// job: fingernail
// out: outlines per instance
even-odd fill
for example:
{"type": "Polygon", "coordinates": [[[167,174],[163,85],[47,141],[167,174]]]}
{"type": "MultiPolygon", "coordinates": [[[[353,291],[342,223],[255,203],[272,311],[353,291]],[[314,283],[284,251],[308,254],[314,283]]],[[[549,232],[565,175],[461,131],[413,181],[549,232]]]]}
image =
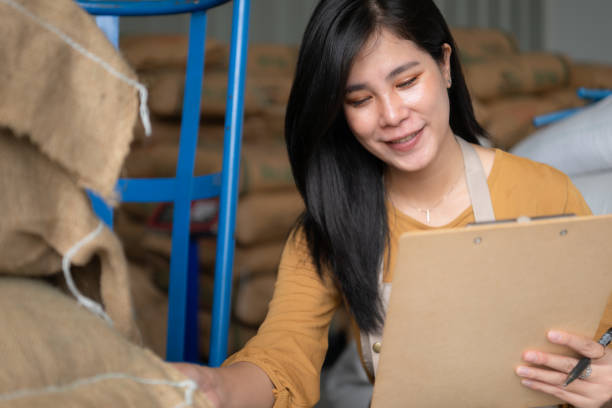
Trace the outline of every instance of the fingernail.
{"type": "Polygon", "coordinates": [[[517,366],[516,373],[520,376],[527,376],[530,372],[529,368],[528,368],[524,366],[519,366],[518,368],[517,366]]]}
{"type": "Polygon", "coordinates": [[[561,337],[561,333],[557,331],[549,331],[548,334],[548,338],[553,341],[560,341],[562,336],[561,337]]]}
{"type": "Polygon", "coordinates": [[[537,356],[535,352],[530,351],[525,353],[524,358],[527,361],[532,362],[536,362],[537,358],[537,356]]]}
{"type": "Polygon", "coordinates": [[[532,386],[533,384],[533,382],[531,380],[523,379],[522,378],[521,382],[523,385],[528,386],[532,386]]]}

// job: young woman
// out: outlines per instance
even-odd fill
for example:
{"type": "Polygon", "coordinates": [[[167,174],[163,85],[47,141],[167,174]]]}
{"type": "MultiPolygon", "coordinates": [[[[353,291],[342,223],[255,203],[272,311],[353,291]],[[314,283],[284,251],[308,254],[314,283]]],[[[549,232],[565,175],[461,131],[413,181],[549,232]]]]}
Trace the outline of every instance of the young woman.
{"type": "MultiPolygon", "coordinates": [[[[372,380],[376,374],[377,356],[372,343],[384,325],[384,305],[392,280],[399,236],[405,232],[435,228],[457,228],[476,220],[499,219],[567,213],[590,214],[582,197],[566,176],[547,166],[515,157],[502,151],[480,147],[477,138],[485,133],[475,119],[454,42],[445,22],[432,0],[321,0],[305,31],[286,115],[286,141],[296,184],[307,208],[288,241],[281,260],[275,292],[267,317],[256,336],[242,350],[228,359],[222,369],[185,367],[219,406],[313,406],[319,398],[319,374],[326,351],[328,327],[335,309],[344,303],[353,318],[361,356],[372,380]],[[379,278],[385,283],[379,293],[379,278]]],[[[522,358],[541,367],[518,369],[524,385],[554,395],[579,407],[599,407],[612,397],[612,357],[592,340],[557,331],[548,333],[550,341],[564,345],[593,359],[591,376],[563,388],[559,386],[577,359],[535,351],[526,352],[522,358]]]]}

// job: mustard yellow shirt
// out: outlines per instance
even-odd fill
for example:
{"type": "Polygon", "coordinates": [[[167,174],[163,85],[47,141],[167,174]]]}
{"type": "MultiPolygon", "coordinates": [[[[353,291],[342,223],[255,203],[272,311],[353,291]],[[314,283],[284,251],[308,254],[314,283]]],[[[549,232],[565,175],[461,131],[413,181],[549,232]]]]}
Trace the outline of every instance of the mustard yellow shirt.
{"type": "MultiPolygon", "coordinates": [[[[280,263],[274,295],[266,318],[255,337],[251,339],[243,349],[230,357],[223,365],[227,365],[240,361],[248,361],[260,367],[267,373],[275,387],[275,407],[311,407],[319,400],[320,372],[327,348],[328,328],[334,312],[342,303],[341,296],[330,278],[321,279],[317,273],[302,234],[295,234],[286,244],[280,263]]],[[[496,219],[514,218],[524,215],[531,217],[567,213],[590,215],[590,210],[579,192],[567,176],[552,167],[515,156],[500,150],[496,150],[492,170],[487,178],[496,219]]],[[[388,214],[390,233],[390,244],[389,263],[385,265],[384,282],[392,281],[399,237],[406,232],[431,228],[402,213],[389,205],[388,214]]],[[[451,222],[441,228],[457,228],[475,221],[470,206],[451,222]]]]}

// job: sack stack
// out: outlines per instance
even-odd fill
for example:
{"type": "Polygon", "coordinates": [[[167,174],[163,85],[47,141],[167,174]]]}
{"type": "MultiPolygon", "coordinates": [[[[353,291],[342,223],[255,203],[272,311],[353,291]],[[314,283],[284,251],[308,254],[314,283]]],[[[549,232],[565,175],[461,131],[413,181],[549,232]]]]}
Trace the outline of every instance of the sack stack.
{"type": "Polygon", "coordinates": [[[472,97],[477,118],[490,135],[492,144],[497,147],[507,150],[536,130],[531,121],[536,116],[564,109],[583,106],[587,103],[576,95],[576,91],[579,87],[612,88],[611,67],[576,64],[565,56],[543,52],[520,52],[513,37],[498,30],[482,29],[455,28],[452,31],[458,46],[467,84],[472,97]]]}
{"type": "MultiPolygon", "coordinates": [[[[277,269],[285,239],[304,206],[294,184],[283,139],[284,114],[297,57],[297,47],[278,45],[251,45],[248,52],[239,188],[240,194],[237,208],[233,281],[233,310],[229,335],[229,353],[239,349],[253,336],[265,316],[272,295],[277,269]]],[[[135,142],[125,163],[123,178],[175,177],[180,131],[180,119],[188,44],[185,36],[173,35],[149,36],[122,37],[119,48],[149,88],[149,105],[152,116],[152,137],[145,137],[141,127],[136,128],[135,142]]],[[[150,301],[150,310],[166,310],[171,242],[170,229],[172,213],[168,207],[161,216],[159,204],[123,203],[116,213],[116,231],[121,237],[128,257],[138,271],[137,277],[142,294],[136,295],[141,309],[150,301]]],[[[228,45],[207,39],[199,135],[194,174],[203,175],[221,171],[229,53],[228,45]]],[[[209,345],[216,245],[216,225],[217,199],[195,203],[192,212],[193,219],[203,215],[210,221],[204,231],[198,226],[200,274],[200,342],[202,356],[207,356],[209,345]]],[[[159,316],[156,322],[143,312],[140,324],[149,326],[143,332],[145,339],[158,354],[165,354],[166,314],[159,316]]]]}

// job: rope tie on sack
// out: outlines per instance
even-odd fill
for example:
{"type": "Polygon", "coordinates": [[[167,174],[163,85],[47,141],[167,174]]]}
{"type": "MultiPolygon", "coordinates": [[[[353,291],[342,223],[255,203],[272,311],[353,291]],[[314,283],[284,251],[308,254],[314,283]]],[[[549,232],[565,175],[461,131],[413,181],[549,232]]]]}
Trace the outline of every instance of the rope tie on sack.
{"type": "Polygon", "coordinates": [[[150,116],[147,104],[148,92],[145,86],[141,83],[129,77],[118,71],[108,63],[98,56],[87,49],[56,27],[40,18],[32,13],[24,7],[13,0],[0,0],[3,3],[11,7],[30,18],[38,24],[57,36],[76,51],[99,65],[112,75],[132,86],[138,91],[139,99],[139,112],[141,121],[146,135],[151,136],[151,127],[150,116]]]}
{"type": "Polygon", "coordinates": [[[102,305],[81,294],[73,281],[70,269],[71,259],[82,247],[90,242],[98,236],[103,231],[103,222],[101,221],[96,229],[73,245],[65,254],[62,259],[62,268],[67,285],[70,291],[77,300],[77,302],[89,310],[96,315],[102,318],[111,326],[113,326],[113,321],[103,309],[102,305]]]}
{"type": "Polygon", "coordinates": [[[2,395],[0,395],[0,401],[6,401],[15,400],[20,398],[33,397],[48,394],[65,392],[77,389],[79,387],[85,386],[107,380],[129,380],[146,385],[163,385],[183,389],[184,391],[184,401],[174,406],[173,408],[183,408],[193,405],[193,395],[198,386],[193,380],[173,381],[136,377],[128,374],[120,373],[106,373],[82,379],[63,385],[53,385],[37,389],[28,389],[20,390],[2,395]]]}

